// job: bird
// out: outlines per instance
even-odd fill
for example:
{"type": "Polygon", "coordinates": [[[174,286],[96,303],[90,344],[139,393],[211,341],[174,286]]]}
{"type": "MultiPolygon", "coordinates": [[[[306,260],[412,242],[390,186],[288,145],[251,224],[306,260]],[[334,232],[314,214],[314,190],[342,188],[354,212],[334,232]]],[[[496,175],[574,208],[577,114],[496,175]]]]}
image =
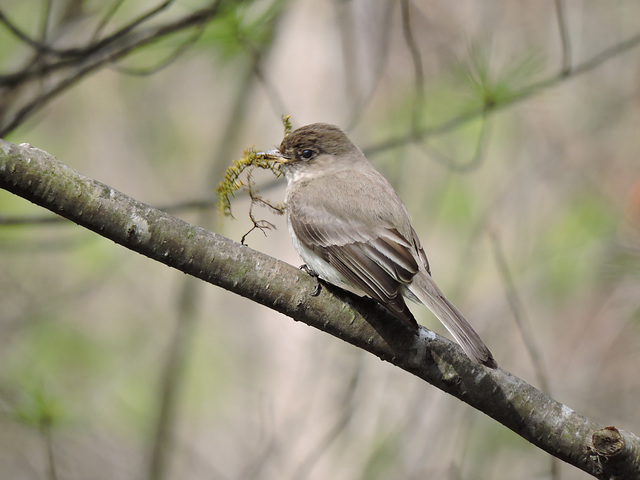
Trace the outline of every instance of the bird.
{"type": "Polygon", "coordinates": [[[315,123],[298,128],[284,137],[278,149],[268,152],[277,162],[287,181],[285,204],[288,229],[294,247],[304,262],[306,270],[327,283],[373,299],[415,332],[420,329],[404,298],[427,306],[451,334],[469,358],[477,363],[493,368],[498,366],[492,354],[480,337],[458,309],[447,299],[433,280],[427,257],[412,223],[408,210],[388,180],[378,172],[362,152],[338,126],[324,123],[315,123]]]}

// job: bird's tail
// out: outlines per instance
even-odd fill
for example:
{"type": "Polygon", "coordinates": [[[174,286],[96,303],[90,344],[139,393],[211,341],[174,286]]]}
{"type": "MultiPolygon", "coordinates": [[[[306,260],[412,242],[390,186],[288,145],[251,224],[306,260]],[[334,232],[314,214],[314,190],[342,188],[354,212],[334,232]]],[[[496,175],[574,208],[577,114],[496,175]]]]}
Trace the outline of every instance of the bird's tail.
{"type": "Polygon", "coordinates": [[[430,309],[456,340],[471,360],[495,369],[497,364],[489,350],[472,327],[457,308],[448,301],[427,272],[419,272],[413,279],[407,289],[422,303],[430,309]]]}

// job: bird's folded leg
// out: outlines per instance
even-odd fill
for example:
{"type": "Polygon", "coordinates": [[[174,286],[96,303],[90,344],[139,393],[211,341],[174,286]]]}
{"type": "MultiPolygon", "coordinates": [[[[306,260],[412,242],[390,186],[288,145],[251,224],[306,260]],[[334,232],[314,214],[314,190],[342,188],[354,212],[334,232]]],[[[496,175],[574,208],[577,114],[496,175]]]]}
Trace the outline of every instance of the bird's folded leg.
{"type": "Polygon", "coordinates": [[[321,285],[318,274],[305,264],[304,264],[299,267],[299,269],[304,271],[315,279],[315,287],[312,293],[310,294],[313,296],[318,296],[321,290],[321,285]]]}

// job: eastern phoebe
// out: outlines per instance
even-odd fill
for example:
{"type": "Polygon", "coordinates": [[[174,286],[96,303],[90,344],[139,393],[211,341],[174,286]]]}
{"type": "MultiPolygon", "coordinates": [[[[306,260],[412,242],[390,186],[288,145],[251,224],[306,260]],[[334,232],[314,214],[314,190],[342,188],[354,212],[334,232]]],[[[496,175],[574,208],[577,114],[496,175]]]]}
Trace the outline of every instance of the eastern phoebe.
{"type": "Polygon", "coordinates": [[[492,354],[457,308],[446,299],[431,277],[428,260],[412,225],[407,209],[390,184],[372,165],[339,127],[318,123],[301,127],[284,138],[278,150],[268,153],[275,156],[286,176],[288,183],[285,200],[289,230],[294,246],[308,268],[324,281],[358,294],[365,294],[380,303],[412,329],[417,331],[419,326],[405,303],[404,297],[427,306],[444,325],[472,360],[490,367],[497,366],[492,354]]]}

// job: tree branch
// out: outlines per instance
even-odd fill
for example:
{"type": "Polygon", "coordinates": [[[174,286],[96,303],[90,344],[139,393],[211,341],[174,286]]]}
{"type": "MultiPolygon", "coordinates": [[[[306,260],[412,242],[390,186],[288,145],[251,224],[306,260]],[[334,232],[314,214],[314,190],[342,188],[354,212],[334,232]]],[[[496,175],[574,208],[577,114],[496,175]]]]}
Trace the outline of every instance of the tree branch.
{"type": "Polygon", "coordinates": [[[0,139],[0,187],[27,199],[134,251],[200,279],[238,294],[357,346],[411,373],[483,412],[540,448],[598,478],[640,479],[640,439],[633,434],[610,427],[605,428],[549,397],[524,381],[500,369],[489,369],[472,363],[455,344],[422,327],[417,337],[374,303],[331,288],[324,288],[318,297],[309,295],[314,286],[312,279],[294,267],[137,201],[103,184],[82,175],[56,160],[45,152],[25,144],[18,146],[0,139]]]}
{"type": "MultiPolygon", "coordinates": [[[[218,14],[222,0],[214,0],[211,5],[172,21],[142,29],[133,29],[152,14],[158,12],[171,2],[167,1],[112,35],[83,49],[69,51],[71,56],[52,63],[37,64],[34,68],[7,75],[0,75],[0,87],[15,87],[31,80],[48,79],[47,85],[36,95],[28,100],[9,116],[0,120],[0,136],[4,136],[18,126],[27,118],[41,108],[50,100],[76,83],[82,78],[105,65],[110,64],[125,57],[134,51],[169,35],[186,29],[201,26],[218,14]]],[[[4,17],[0,11],[0,20],[4,17]]]]}
{"type": "MultiPolygon", "coordinates": [[[[566,64],[559,73],[521,88],[508,98],[498,103],[487,105],[483,105],[473,110],[459,114],[452,118],[437,125],[424,128],[399,135],[368,147],[363,148],[363,152],[368,156],[392,149],[401,147],[407,144],[430,137],[441,135],[449,132],[480,116],[496,112],[528,99],[575,77],[593,70],[609,60],[640,46],[640,33],[637,33],[626,40],[620,42],[594,55],[589,59],[566,70],[566,64]]],[[[569,52],[565,50],[563,63],[567,64],[569,52]]]]}

